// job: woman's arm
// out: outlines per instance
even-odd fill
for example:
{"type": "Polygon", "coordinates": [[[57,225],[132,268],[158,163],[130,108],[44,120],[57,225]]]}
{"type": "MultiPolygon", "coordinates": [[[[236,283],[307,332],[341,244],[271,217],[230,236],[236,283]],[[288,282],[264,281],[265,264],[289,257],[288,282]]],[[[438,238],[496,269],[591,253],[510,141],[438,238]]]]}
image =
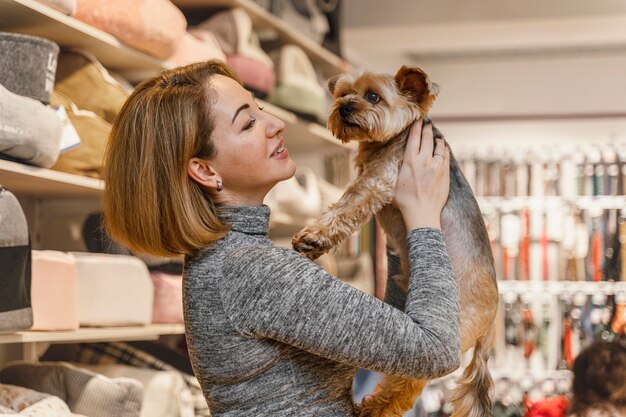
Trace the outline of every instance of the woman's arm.
{"type": "Polygon", "coordinates": [[[268,246],[239,248],[229,253],[224,262],[224,274],[229,283],[220,290],[225,310],[233,326],[244,336],[275,339],[321,356],[345,363],[386,373],[416,378],[441,376],[459,367],[460,354],[458,293],[441,231],[431,228],[419,228],[407,234],[410,265],[410,281],[405,313],[338,280],[304,257],[292,251],[268,246]]]}

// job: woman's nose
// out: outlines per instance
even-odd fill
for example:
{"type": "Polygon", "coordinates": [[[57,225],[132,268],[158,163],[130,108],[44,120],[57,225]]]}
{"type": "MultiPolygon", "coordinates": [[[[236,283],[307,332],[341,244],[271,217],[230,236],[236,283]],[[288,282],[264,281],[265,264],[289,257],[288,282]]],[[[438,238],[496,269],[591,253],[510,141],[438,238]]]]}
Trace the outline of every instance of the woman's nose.
{"type": "Polygon", "coordinates": [[[267,131],[267,136],[270,138],[274,137],[284,131],[285,127],[285,123],[281,120],[274,116],[270,115],[268,115],[269,117],[269,121],[267,131]]]}

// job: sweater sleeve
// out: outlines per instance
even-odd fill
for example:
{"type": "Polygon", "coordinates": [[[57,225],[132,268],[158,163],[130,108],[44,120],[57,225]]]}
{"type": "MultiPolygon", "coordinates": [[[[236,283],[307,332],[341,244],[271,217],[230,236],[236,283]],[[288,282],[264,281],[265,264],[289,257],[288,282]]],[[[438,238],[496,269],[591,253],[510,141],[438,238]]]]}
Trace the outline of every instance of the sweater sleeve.
{"type": "Polygon", "coordinates": [[[460,360],[460,328],[458,292],[441,232],[435,229],[421,228],[410,232],[407,239],[410,263],[410,281],[405,313],[340,281],[303,256],[293,251],[274,247],[255,246],[235,249],[226,256],[223,273],[229,284],[220,289],[225,311],[233,326],[245,337],[274,339],[330,359],[383,373],[415,378],[444,376],[458,367],[460,360]]]}

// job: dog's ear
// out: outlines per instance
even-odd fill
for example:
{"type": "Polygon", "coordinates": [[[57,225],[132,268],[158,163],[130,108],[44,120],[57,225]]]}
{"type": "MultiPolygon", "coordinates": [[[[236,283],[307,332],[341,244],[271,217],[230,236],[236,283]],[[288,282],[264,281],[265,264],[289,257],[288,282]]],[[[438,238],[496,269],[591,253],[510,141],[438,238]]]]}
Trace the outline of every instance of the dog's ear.
{"type": "Polygon", "coordinates": [[[327,83],[328,89],[331,95],[334,94],[335,87],[338,80],[341,78],[342,74],[338,74],[330,78],[327,83]]]}
{"type": "Polygon", "coordinates": [[[430,108],[436,97],[439,91],[438,85],[430,81],[427,74],[418,67],[412,67],[402,66],[398,71],[395,77],[396,84],[400,92],[409,97],[425,112],[430,108]]]}

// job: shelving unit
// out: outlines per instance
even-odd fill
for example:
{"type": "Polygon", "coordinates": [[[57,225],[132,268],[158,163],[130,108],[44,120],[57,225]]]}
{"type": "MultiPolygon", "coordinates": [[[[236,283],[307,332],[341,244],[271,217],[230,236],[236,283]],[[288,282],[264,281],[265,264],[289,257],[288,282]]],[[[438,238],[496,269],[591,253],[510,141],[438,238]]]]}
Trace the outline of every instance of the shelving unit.
{"type": "Polygon", "coordinates": [[[63,47],[83,49],[94,55],[105,67],[118,72],[134,83],[157,73],[162,69],[171,67],[171,65],[127,46],[120,42],[113,36],[34,0],[0,0],[0,30],[10,32],[33,35],[49,39],[63,47]]]}
{"type": "Polygon", "coordinates": [[[353,69],[349,63],[306,37],[302,35],[280,19],[269,12],[259,5],[249,0],[173,0],[173,3],[182,8],[188,8],[192,9],[222,7],[241,7],[249,14],[255,27],[259,29],[270,29],[276,32],[280,39],[288,43],[293,43],[299,46],[305,51],[312,61],[314,65],[321,67],[326,74],[337,74],[343,72],[351,72],[353,69]]]}
{"type": "MultiPolygon", "coordinates": [[[[0,31],[32,35],[50,39],[64,48],[80,49],[94,55],[107,69],[117,72],[134,84],[173,66],[169,63],[159,60],[124,44],[113,36],[34,0],[0,0],[0,31]]],[[[78,207],[83,211],[98,205],[104,186],[104,181],[8,161],[0,160],[0,185],[15,193],[21,201],[29,219],[36,219],[44,204],[50,201],[78,207]]],[[[0,362],[5,359],[3,346],[21,344],[23,358],[36,360],[50,344],[59,343],[143,340],[152,340],[164,335],[184,335],[184,326],[180,324],[153,324],[146,326],[135,326],[100,328],[84,328],[74,331],[25,331],[0,335],[0,362]]],[[[173,2],[180,7],[191,7],[236,6],[244,8],[251,16],[256,29],[273,29],[283,41],[297,44],[305,50],[315,65],[330,75],[352,70],[346,61],[308,39],[258,5],[248,0],[224,1],[205,1],[182,0],[173,2]]],[[[302,119],[292,112],[266,102],[260,101],[266,112],[283,120],[286,125],[284,136],[294,159],[308,162],[339,152],[349,152],[356,149],[356,144],[342,144],[322,125],[302,119]]]]}

